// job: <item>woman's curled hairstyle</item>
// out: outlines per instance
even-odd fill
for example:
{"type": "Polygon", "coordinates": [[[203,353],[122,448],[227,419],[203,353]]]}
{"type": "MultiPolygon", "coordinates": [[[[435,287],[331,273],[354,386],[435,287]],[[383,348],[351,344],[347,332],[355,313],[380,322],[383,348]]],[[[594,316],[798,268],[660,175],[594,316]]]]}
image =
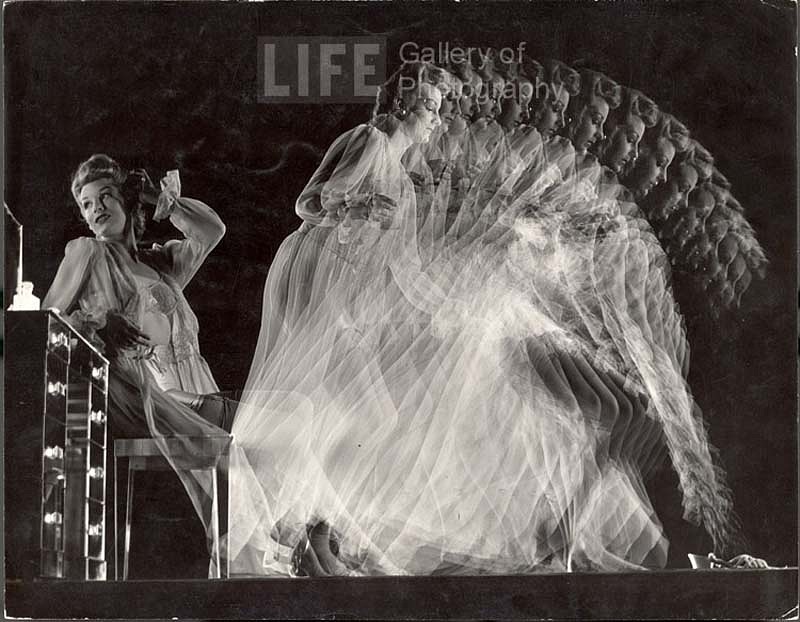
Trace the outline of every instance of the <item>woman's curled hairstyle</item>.
{"type": "Polygon", "coordinates": [[[662,113],[652,131],[646,132],[642,145],[642,153],[646,153],[651,149],[656,147],[658,139],[665,138],[672,142],[677,154],[681,154],[692,148],[690,132],[686,125],[670,114],[666,113],[662,113]]]}
{"type": "Polygon", "coordinates": [[[84,186],[100,179],[110,179],[119,189],[124,201],[124,208],[130,219],[133,229],[134,235],[137,240],[141,239],[144,232],[146,223],[140,195],[145,180],[142,174],[137,172],[127,172],[112,158],[104,154],[94,154],[80,164],[72,177],[71,188],[73,197],[80,208],[80,193],[84,186]]]}
{"type": "Polygon", "coordinates": [[[580,108],[588,104],[592,97],[599,97],[604,99],[607,103],[610,110],[614,110],[620,106],[622,102],[622,87],[607,76],[599,72],[586,69],[580,70],[580,90],[576,97],[571,100],[570,105],[580,106],[580,108]]]}
{"type": "Polygon", "coordinates": [[[536,112],[540,111],[547,102],[557,100],[562,89],[572,98],[579,94],[581,86],[581,77],[579,72],[560,61],[548,59],[541,63],[527,56],[523,57],[522,72],[534,85],[534,96],[530,106],[536,112]]]}
{"type": "Polygon", "coordinates": [[[393,74],[387,80],[379,89],[375,106],[373,112],[373,119],[383,115],[393,114],[401,119],[416,106],[420,84],[427,83],[440,89],[444,95],[451,89],[451,79],[447,71],[426,62],[416,61],[414,62],[406,62],[393,74]]]}

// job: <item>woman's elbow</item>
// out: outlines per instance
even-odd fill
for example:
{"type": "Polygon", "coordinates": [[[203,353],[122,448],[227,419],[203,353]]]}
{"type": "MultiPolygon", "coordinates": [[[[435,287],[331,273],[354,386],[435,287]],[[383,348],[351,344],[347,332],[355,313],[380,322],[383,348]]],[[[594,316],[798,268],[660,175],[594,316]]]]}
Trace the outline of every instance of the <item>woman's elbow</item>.
{"type": "Polygon", "coordinates": [[[205,227],[202,236],[203,242],[212,248],[216,246],[222,239],[226,233],[226,226],[222,220],[215,214],[215,218],[205,227]]]}
{"type": "Polygon", "coordinates": [[[226,225],[220,219],[214,232],[214,244],[218,244],[222,239],[225,235],[227,230],[226,225]]]}

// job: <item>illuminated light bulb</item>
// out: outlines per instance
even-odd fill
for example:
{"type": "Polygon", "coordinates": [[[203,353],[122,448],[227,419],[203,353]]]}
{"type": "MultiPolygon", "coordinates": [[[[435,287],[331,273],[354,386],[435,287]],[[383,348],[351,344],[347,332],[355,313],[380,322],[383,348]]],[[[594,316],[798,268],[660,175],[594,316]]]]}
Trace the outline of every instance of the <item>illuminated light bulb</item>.
{"type": "Polygon", "coordinates": [[[104,378],[105,372],[103,367],[93,367],[91,373],[93,379],[100,380],[104,378]]]}
{"type": "Polygon", "coordinates": [[[101,479],[104,475],[104,469],[101,467],[91,467],[88,472],[90,478],[95,479],[101,479]]]}
{"type": "Polygon", "coordinates": [[[48,382],[48,392],[52,395],[66,395],[66,385],[60,382],[48,382]]]}
{"type": "Polygon", "coordinates": [[[54,347],[59,346],[69,347],[69,337],[63,333],[53,332],[50,336],[50,345],[54,347]]]}
{"type": "Polygon", "coordinates": [[[105,413],[101,409],[96,411],[91,411],[89,418],[92,423],[101,424],[105,423],[106,419],[105,413]]]}
{"type": "Polygon", "coordinates": [[[63,458],[64,452],[63,454],[63,449],[59,446],[55,446],[51,447],[47,446],[44,451],[44,457],[48,459],[59,459],[63,458]]]}
{"type": "Polygon", "coordinates": [[[103,532],[103,528],[102,524],[98,523],[99,524],[93,524],[89,525],[88,530],[88,535],[94,537],[100,536],[103,532]]]}
{"type": "Polygon", "coordinates": [[[63,518],[61,512],[51,512],[44,515],[44,522],[47,524],[54,524],[61,525],[63,518]]]}

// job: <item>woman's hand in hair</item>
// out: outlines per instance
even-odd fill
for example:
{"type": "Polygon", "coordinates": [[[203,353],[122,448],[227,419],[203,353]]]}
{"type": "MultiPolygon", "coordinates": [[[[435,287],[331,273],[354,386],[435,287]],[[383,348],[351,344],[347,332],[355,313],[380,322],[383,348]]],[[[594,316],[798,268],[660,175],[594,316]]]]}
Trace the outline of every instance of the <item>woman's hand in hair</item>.
{"type": "Polygon", "coordinates": [[[157,204],[160,191],[157,186],[153,183],[145,169],[134,169],[128,174],[132,175],[141,180],[139,188],[139,198],[142,203],[146,204],[155,205],[157,204]]]}

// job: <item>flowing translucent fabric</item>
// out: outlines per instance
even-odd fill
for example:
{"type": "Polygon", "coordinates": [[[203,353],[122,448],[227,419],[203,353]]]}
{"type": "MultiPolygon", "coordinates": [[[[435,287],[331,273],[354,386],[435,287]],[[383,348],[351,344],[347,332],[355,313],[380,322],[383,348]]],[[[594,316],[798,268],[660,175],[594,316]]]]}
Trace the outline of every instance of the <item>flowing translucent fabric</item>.
{"type": "MultiPolygon", "coordinates": [[[[591,569],[614,570],[663,567],[669,544],[646,492],[645,481],[667,453],[681,483],[686,519],[704,524],[718,543],[724,542],[730,522],[730,497],[687,384],[688,352],[682,319],[671,295],[667,262],[651,229],[614,180],[591,157],[577,156],[567,140],[545,140],[532,128],[503,133],[496,124],[473,126],[460,137],[440,131],[431,145],[397,147],[396,120],[382,118],[346,132],[334,142],[295,205],[303,224],[279,249],[266,282],[260,338],[231,437],[166,394],[152,360],[133,352],[115,364],[110,389],[118,424],[140,434],[146,428],[180,476],[206,529],[210,552],[230,564],[233,575],[290,574],[292,552],[304,542],[308,528],[324,520],[334,529],[341,572],[358,575],[510,573],[591,569]],[[218,534],[216,484],[210,468],[193,468],[193,461],[213,446],[217,438],[227,450],[216,464],[228,474],[230,523],[228,534],[218,534]]],[[[86,237],[72,242],[44,305],[58,307],[90,338],[112,309],[145,326],[154,291],[137,283],[123,247],[86,237]]],[[[169,217],[187,237],[140,255],[160,274],[171,311],[171,346],[196,346],[198,326],[181,292],[220,236],[206,226],[213,212],[201,203],[181,198],[169,217]]],[[[215,386],[176,372],[169,377],[184,390],[202,393],[215,386]]]]}
{"type": "Polygon", "coordinates": [[[683,324],[671,294],[665,256],[647,224],[592,159],[578,158],[567,141],[548,141],[528,129],[497,136],[490,154],[486,128],[470,129],[457,149],[413,148],[401,159],[380,124],[360,126],[337,139],[296,205],[305,225],[282,246],[268,277],[259,356],[255,359],[234,428],[258,483],[257,491],[234,488],[234,495],[258,494],[258,512],[234,516],[235,540],[258,554],[231,554],[239,572],[287,572],[279,562],[302,541],[307,527],[324,520],[335,529],[342,565],[355,574],[495,573],[574,569],[613,570],[664,566],[668,542],[646,493],[645,478],[668,451],[682,486],[686,518],[703,524],[720,542],[725,539],[731,502],[685,380],[688,358],[683,324]]]}
{"type": "Polygon", "coordinates": [[[199,325],[182,292],[224,233],[225,228],[218,216],[207,205],[192,199],[181,199],[173,195],[171,208],[161,208],[165,217],[169,211],[171,221],[186,237],[182,240],[174,240],[147,250],[138,251],[138,259],[151,267],[158,276],[157,280],[139,278],[133,273],[131,256],[120,243],[85,237],[73,240],[67,245],[64,258],[44,302],[45,308],[56,308],[84,335],[102,349],[104,345],[97,331],[105,326],[107,312],[112,311],[122,314],[152,337],[152,347],[120,353],[122,368],[137,360],[162,390],[176,389],[196,393],[211,393],[219,390],[207,364],[200,353],[198,339],[199,325]]]}
{"type": "MultiPolygon", "coordinates": [[[[197,320],[182,292],[224,233],[225,228],[218,216],[206,205],[198,201],[172,196],[169,207],[166,199],[160,202],[162,212],[186,237],[138,253],[138,258],[158,273],[159,281],[144,285],[132,271],[130,252],[119,243],[84,237],[71,241],[51,287],[43,302],[44,308],[56,308],[67,321],[102,350],[105,346],[98,330],[105,327],[107,314],[113,310],[145,330],[154,321],[168,323],[167,343],[121,351],[111,365],[109,383],[109,420],[114,437],[152,437],[182,481],[196,510],[206,529],[209,552],[214,556],[218,540],[216,479],[211,467],[215,466],[240,487],[256,481],[242,453],[226,432],[177,401],[167,392],[172,389],[201,394],[216,392],[218,388],[199,350],[197,320]]],[[[253,495],[246,505],[251,514],[257,512],[258,495],[253,495]]]]}
{"type": "Polygon", "coordinates": [[[237,438],[255,440],[246,446],[247,453],[264,471],[254,468],[261,479],[279,482],[278,486],[262,486],[268,505],[280,519],[276,543],[292,548],[315,516],[333,523],[347,541],[358,544],[362,521],[349,518],[351,493],[368,478],[375,452],[395,412],[405,375],[413,378],[417,371],[400,364],[394,377],[393,365],[425,323],[425,319],[440,303],[444,295],[421,271],[421,261],[417,252],[415,200],[411,183],[384,132],[372,125],[360,126],[335,143],[302,198],[312,194],[324,213],[322,221],[333,224],[324,230],[307,220],[308,232],[299,244],[305,247],[296,254],[291,269],[308,277],[287,281],[286,299],[305,299],[305,308],[292,320],[296,328],[292,330],[284,318],[271,318],[272,310],[265,307],[265,327],[274,321],[283,326],[267,360],[254,363],[233,430],[237,438]],[[304,397],[308,407],[302,415],[284,411],[285,420],[273,414],[286,391],[304,397]],[[274,426],[297,432],[298,443],[274,442],[274,426]],[[336,163],[326,169],[329,158],[336,163]]]}

